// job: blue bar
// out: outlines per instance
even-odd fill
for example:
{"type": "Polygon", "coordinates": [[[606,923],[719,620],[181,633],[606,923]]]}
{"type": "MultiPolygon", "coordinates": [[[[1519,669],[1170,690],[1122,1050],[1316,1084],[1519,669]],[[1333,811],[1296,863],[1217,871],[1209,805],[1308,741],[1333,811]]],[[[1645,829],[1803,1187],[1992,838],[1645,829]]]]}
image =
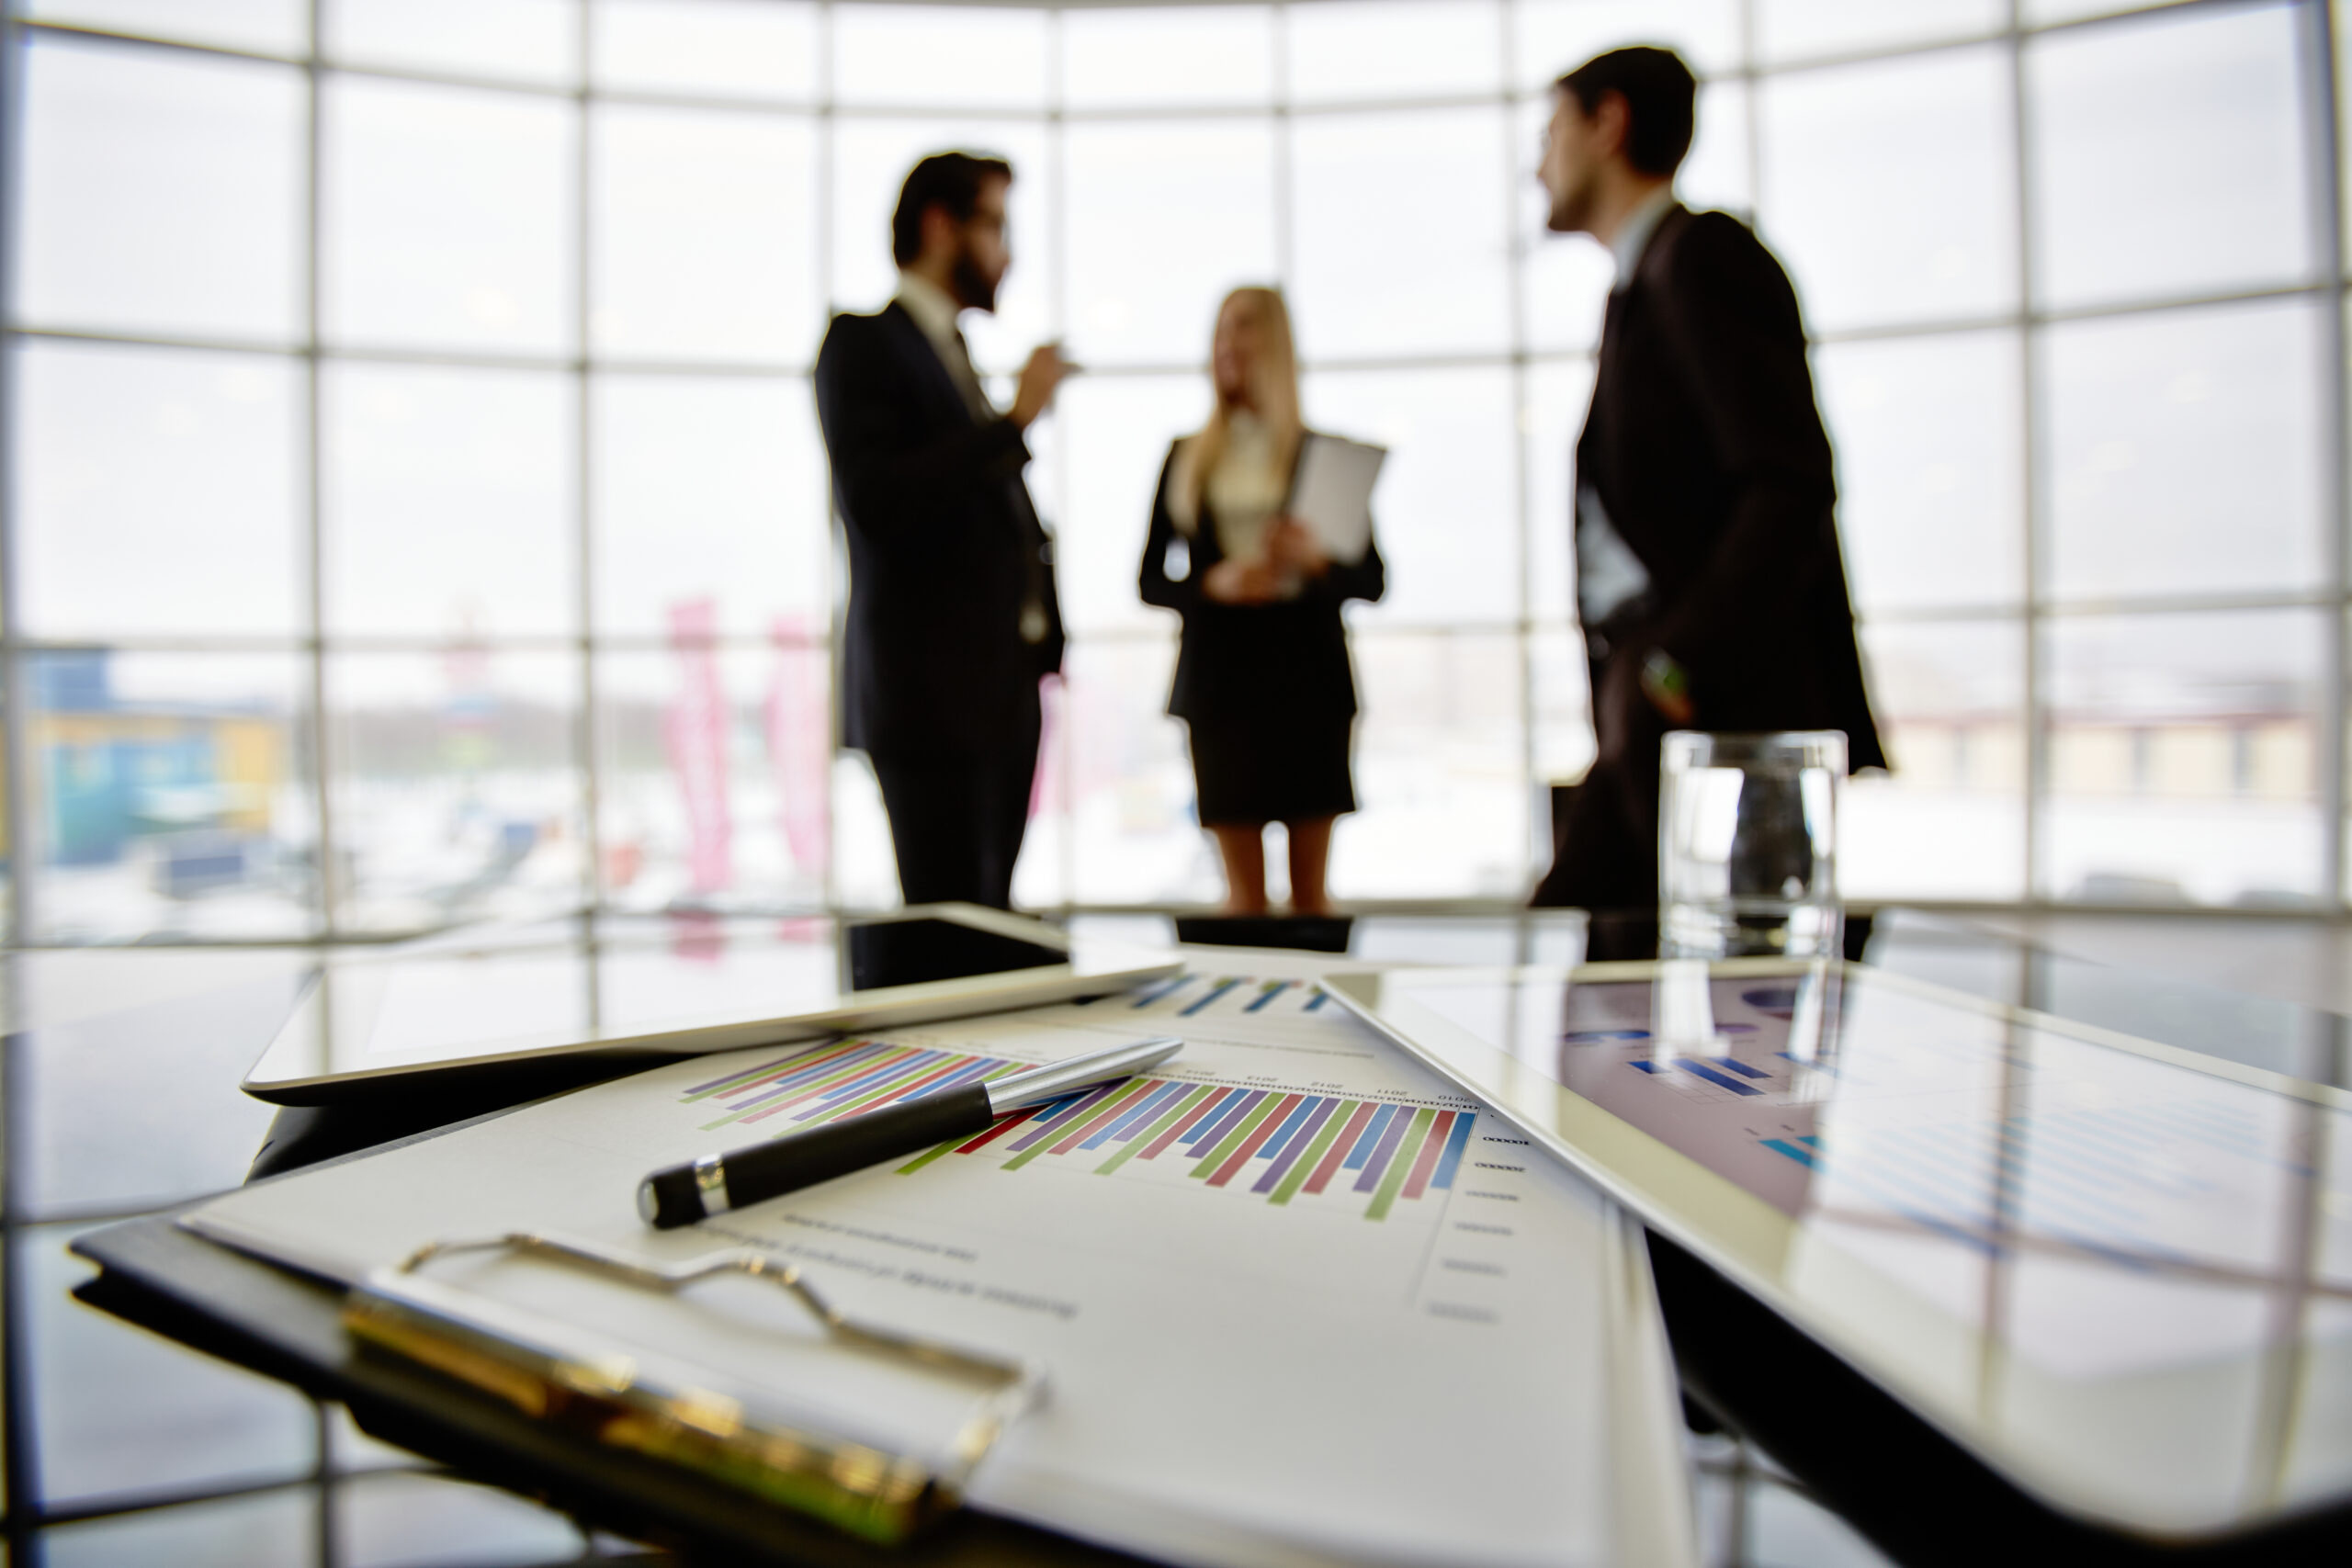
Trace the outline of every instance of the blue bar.
{"type": "Polygon", "coordinates": [[[1647,1060],[1635,1060],[1630,1065],[1646,1073],[1656,1074],[1658,1069],[1655,1062],[1647,1060]]]}
{"type": "Polygon", "coordinates": [[[1179,1010],[1180,1016],[1191,1016],[1204,1010],[1242,983],[1241,978],[1230,978],[1221,982],[1204,997],[1179,1010]]]}
{"type": "Polygon", "coordinates": [[[1445,1147],[1433,1172],[1429,1186],[1434,1189],[1449,1189],[1462,1158],[1476,1118],[1476,1112],[1464,1111],[1458,1113],[1445,1147]]]}
{"type": "Polygon", "coordinates": [[[1712,1058],[1717,1065],[1753,1079],[1768,1079],[1770,1075],[1766,1071],[1758,1069],[1730,1056],[1712,1058]]]}
{"type": "Polygon", "coordinates": [[[1252,1012],[1264,1009],[1277,998],[1299,982],[1283,980],[1269,986],[1261,996],[1246,1005],[1243,1010],[1252,1012]]]}
{"type": "Polygon", "coordinates": [[[1676,1065],[1697,1077],[1744,1096],[1759,1096],[1762,1092],[1736,1078],[1731,1077],[1709,1066],[1688,1058],[1678,1058],[1676,1065]]]}
{"type": "Polygon", "coordinates": [[[1764,1146],[1810,1168],[1815,1168],[1816,1162],[1809,1152],[1797,1145],[1785,1140],[1776,1138],[1760,1140],[1764,1146]]]}
{"type": "Polygon", "coordinates": [[[1094,1148],[1114,1138],[1124,1138],[1147,1117],[1156,1112],[1182,1086],[1170,1082],[1164,1084],[1109,1125],[1091,1135],[1078,1145],[1080,1151],[1094,1148]]]}
{"type": "Polygon", "coordinates": [[[818,1098],[816,1104],[823,1106],[870,1089],[899,1077],[917,1075],[933,1066],[945,1056],[945,1053],[925,1050],[899,1060],[828,1091],[818,1098]]]}
{"type": "Polygon", "coordinates": [[[1185,1141],[1191,1153],[1199,1154],[1210,1147],[1266,1098],[1269,1090],[1236,1091],[1240,1098],[1226,1101],[1229,1108],[1225,1112],[1196,1126],[1204,1125],[1209,1129],[1185,1141]]]}
{"type": "Polygon", "coordinates": [[[1311,1012],[1320,1008],[1328,998],[1329,993],[1318,990],[1306,1004],[1302,1010],[1311,1012]]]}
{"type": "Polygon", "coordinates": [[[1142,1009],[1172,995],[1188,985],[1197,976],[1190,973],[1182,973],[1172,977],[1156,988],[1147,991],[1131,1005],[1136,1009],[1142,1009]]]}
{"type": "Polygon", "coordinates": [[[1270,1138],[1261,1145],[1254,1158],[1272,1159],[1317,1105],[1323,1103],[1322,1097],[1309,1095],[1298,1104],[1270,1138]]]}
{"type": "Polygon", "coordinates": [[[1381,1106],[1365,1128],[1342,1166],[1346,1169],[1358,1169],[1363,1167],[1389,1120],[1399,1111],[1399,1107],[1392,1104],[1381,1106]]]}

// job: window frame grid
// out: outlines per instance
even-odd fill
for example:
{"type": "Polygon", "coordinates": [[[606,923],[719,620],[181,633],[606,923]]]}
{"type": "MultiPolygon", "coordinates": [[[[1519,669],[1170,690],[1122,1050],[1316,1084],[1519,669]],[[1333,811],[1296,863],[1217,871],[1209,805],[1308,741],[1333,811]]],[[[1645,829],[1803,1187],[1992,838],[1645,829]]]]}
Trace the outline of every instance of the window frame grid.
{"type": "MultiPolygon", "coordinates": [[[[1294,101],[1286,68],[1289,10],[1317,0],[1271,0],[1273,87],[1267,102],[1233,105],[1069,108],[1062,86],[1061,6],[1047,0],[1046,95],[1037,107],[942,108],[933,105],[841,104],[832,81],[833,13],[863,0],[815,0],[815,98],[684,94],[597,85],[593,75],[595,7],[572,0],[580,73],[570,85],[346,62],[319,48],[325,0],[308,0],[311,46],[298,56],[0,16],[0,112],[12,133],[22,130],[25,62],[40,38],[298,67],[304,73],[306,142],[302,210],[301,340],[294,344],[6,321],[6,368],[0,370],[0,481],[14,474],[17,346],[63,341],[259,355],[302,360],[304,471],[300,547],[308,626],[293,639],[232,637],[103,638],[95,645],[125,652],[293,652],[306,667],[303,712],[291,716],[298,736],[307,724],[320,874],[299,941],[339,941],[345,934],[325,696],[331,653],[443,650],[446,638],[327,636],[322,552],[321,367],[327,363],[527,369],[567,377],[574,392],[576,493],[571,520],[579,565],[573,634],[497,638],[496,649],[563,651],[577,659],[579,711],[572,727],[584,847],[579,913],[606,909],[600,800],[597,668],[600,655],[669,647],[644,634],[605,634],[595,618],[590,389],[599,375],[807,378],[810,367],[788,362],[671,360],[596,353],[589,333],[594,259],[592,112],[600,104],[731,112],[810,124],[817,292],[832,305],[835,134],[842,119],[927,119],[1040,126],[1058,175],[1071,124],[1238,121],[1269,125],[1272,132],[1277,283],[1289,284],[1296,248],[1290,128],[1299,119],[1396,109],[1499,107],[1505,113],[1510,347],[1502,352],[1317,357],[1301,369],[1324,372],[1480,367],[1505,371],[1523,412],[1531,370],[1541,365],[1589,363],[1593,351],[1530,348],[1522,292],[1530,244],[1516,210],[1525,151],[1516,146],[1517,114],[1548,88],[1519,88],[1521,0],[1498,0],[1501,79],[1497,91],[1310,103],[1294,101]],[[570,101],[574,236],[573,351],[558,355],[348,346],[320,338],[322,91],[333,77],[387,80],[570,101]]],[[[2330,0],[2288,0],[2303,39],[2313,273],[2305,281],[2052,310],[2033,298],[2032,109],[2025,88],[2030,39],[2132,23],[2152,15],[2245,9],[2279,0],[2180,0],[2046,25],[2026,25],[2020,0],[2008,0],[2006,28],[1935,40],[1758,62],[1757,0],[1736,6],[1737,63],[1703,79],[1741,82],[1751,199],[1764,209],[1761,92],[1769,79],[1995,44],[2008,55],[2020,275],[2016,310],[1813,334],[1815,345],[2009,329],[2020,334],[2021,524],[2027,536],[2022,598],[2013,603],[1858,611],[1857,624],[2012,623],[2024,638],[2021,705],[2028,756],[2022,878],[2027,907],[2088,908],[2046,889],[2051,716],[2043,635],[2057,621],[2218,610],[2326,610],[2316,736],[2322,839],[2320,908],[2345,909],[2347,580],[2346,276],[2335,17],[2330,0]],[[2052,325],[2253,301],[2303,299],[2328,305],[2320,587],[2283,592],[2052,597],[2044,586],[2048,518],[2041,497],[2048,444],[2038,388],[2046,330],[2052,325]]],[[[25,637],[11,485],[0,483],[0,733],[6,734],[6,823],[14,854],[6,896],[7,937],[40,946],[40,867],[26,749],[30,658],[92,640],[25,637]]],[[[1405,636],[1457,629],[1516,637],[1532,876],[1548,851],[1547,781],[1535,777],[1538,641],[1575,624],[1539,615],[1529,569],[1534,531],[1566,520],[1531,516],[1537,442],[1573,442],[1572,430],[1513,429],[1516,617],[1488,623],[1400,623],[1360,629],[1358,636],[1405,636]]],[[[0,175],[0,281],[13,308],[23,137],[11,133],[0,175]]],[[[1057,180],[1043,237],[1054,262],[1048,321],[1061,331],[1067,309],[1068,198],[1057,180]]],[[[1200,374],[1201,364],[1132,363],[1089,367],[1106,378],[1200,374]]],[[[1064,831],[1056,869],[1063,897],[1076,889],[1076,835],[1064,831]]],[[[1073,747],[1066,725],[1057,758],[1063,798],[1073,799],[1073,747]]],[[[1047,481],[1057,499],[1069,493],[1070,453],[1057,448],[1047,481]]],[[[825,908],[842,907],[838,857],[829,851],[823,883],[825,908]]],[[[1134,627],[1080,633],[1090,643],[1143,640],[1134,627]]],[[[822,646],[837,668],[842,605],[822,646]]],[[[833,792],[828,790],[826,836],[832,840],[833,792]]]]}

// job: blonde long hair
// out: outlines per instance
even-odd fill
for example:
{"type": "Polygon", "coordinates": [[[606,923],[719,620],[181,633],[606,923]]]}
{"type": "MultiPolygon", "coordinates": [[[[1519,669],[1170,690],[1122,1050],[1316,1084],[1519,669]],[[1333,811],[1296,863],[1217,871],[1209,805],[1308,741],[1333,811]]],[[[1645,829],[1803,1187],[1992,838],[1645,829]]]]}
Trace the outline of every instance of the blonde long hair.
{"type": "MultiPolygon", "coordinates": [[[[1218,321],[1238,304],[1250,311],[1259,329],[1258,353],[1250,368],[1250,400],[1258,414],[1273,431],[1276,465],[1285,473],[1295,459],[1303,437],[1295,342],[1287,306],[1279,289],[1253,285],[1234,289],[1219,306],[1218,321]]],[[[1171,516],[1181,534],[1195,534],[1208,479],[1227,449],[1236,403],[1218,389],[1215,407],[1204,427],[1180,442],[1169,489],[1171,516]]]]}

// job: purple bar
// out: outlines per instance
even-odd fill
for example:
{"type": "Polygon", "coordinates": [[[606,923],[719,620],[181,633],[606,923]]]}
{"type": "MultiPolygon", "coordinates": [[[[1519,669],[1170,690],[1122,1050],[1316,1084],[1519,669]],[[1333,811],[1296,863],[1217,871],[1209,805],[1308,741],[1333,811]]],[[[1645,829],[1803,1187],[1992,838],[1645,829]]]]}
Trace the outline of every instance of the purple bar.
{"type": "Polygon", "coordinates": [[[1091,1149],[1114,1139],[1124,1141],[1163,1108],[1170,1099],[1189,1085],[1169,1082],[1162,1085],[1111,1124],[1091,1135],[1079,1145],[1080,1150],[1091,1149]]]}
{"type": "Polygon", "coordinates": [[[1112,1083],[1099,1086],[1071,1101],[1066,1111],[1038,1119],[1032,1130],[1007,1146],[1007,1153],[1023,1150],[1032,1144],[1067,1132],[1067,1122],[1071,1116],[1082,1114],[1116,1089],[1123,1087],[1125,1080],[1115,1080],[1112,1083]]]}
{"type": "Polygon", "coordinates": [[[736,1080],[759,1078],[789,1062],[796,1063],[788,1071],[801,1071],[826,1060],[839,1063],[855,1055],[858,1050],[872,1048],[869,1042],[837,1042],[835,1045],[812,1052],[798,1053],[690,1088],[685,1093],[697,1094],[736,1080]],[[839,1048],[846,1043],[847,1049],[839,1048]]]}
{"type": "Polygon", "coordinates": [[[1301,1101],[1258,1151],[1256,1157],[1269,1159],[1278,1156],[1291,1136],[1318,1103],[1318,1097],[1309,1096],[1301,1101]]]}
{"type": "Polygon", "coordinates": [[[1251,1188],[1252,1192],[1270,1192],[1283,1179],[1342,1100],[1336,1096],[1322,1100],[1307,1122],[1298,1131],[1286,1147],[1251,1188]]]}
{"type": "MultiPolygon", "coordinates": [[[[860,1108],[852,1117],[885,1108],[910,1097],[919,1098],[960,1088],[985,1077],[1003,1064],[996,1060],[984,1058],[954,1072],[927,1083],[910,1084],[887,1098],[860,1108]]],[[[794,1117],[797,1122],[825,1113],[828,1108],[821,1104],[794,1117]]]]}
{"type": "Polygon", "coordinates": [[[1227,1111],[1209,1123],[1207,1131],[1187,1140],[1189,1154],[1199,1155],[1213,1146],[1253,1109],[1267,1098],[1269,1091],[1261,1089],[1248,1092],[1231,1105],[1227,1111]]]}
{"type": "Polygon", "coordinates": [[[1394,1119],[1401,1108],[1394,1104],[1382,1104],[1358,1135],[1353,1146],[1348,1152],[1342,1168],[1359,1170],[1369,1156],[1390,1122],[1394,1119]]]}
{"type": "Polygon", "coordinates": [[[1381,1140],[1365,1164],[1353,1190],[1360,1192],[1374,1190],[1395,1149],[1414,1117],[1414,1111],[1408,1107],[1397,1106],[1381,1140]]]}
{"type": "Polygon", "coordinates": [[[820,1103],[829,1103],[869,1091],[902,1076],[918,1076],[945,1060],[948,1054],[929,1050],[917,1050],[910,1055],[850,1081],[828,1089],[818,1097],[820,1103]]]}
{"type": "MultiPolygon", "coordinates": [[[[804,1076],[797,1073],[781,1079],[752,1086],[763,1091],[742,1100],[729,1101],[724,1093],[715,1098],[731,1110],[740,1111],[764,1105],[772,1100],[815,1093],[812,1083],[821,1083],[831,1072],[821,1071],[804,1076]]],[[[834,1071],[853,1071],[871,1077],[872,1072],[854,1057],[838,1059],[828,1066],[834,1071]]],[[[910,1051],[895,1057],[892,1066],[908,1064],[916,1060],[918,1053],[910,1051]]],[[[888,1055],[900,1051],[900,1046],[878,1045],[871,1048],[876,1055],[888,1055]]]]}

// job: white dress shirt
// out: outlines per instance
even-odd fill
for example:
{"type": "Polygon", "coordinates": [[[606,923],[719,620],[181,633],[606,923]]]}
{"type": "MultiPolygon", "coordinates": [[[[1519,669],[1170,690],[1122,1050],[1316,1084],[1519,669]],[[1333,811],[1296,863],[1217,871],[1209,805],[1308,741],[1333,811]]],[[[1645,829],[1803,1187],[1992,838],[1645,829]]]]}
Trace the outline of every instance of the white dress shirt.
{"type": "Polygon", "coordinates": [[[1611,246],[1616,273],[1612,292],[1622,291],[1629,286],[1648,243],[1661,219],[1676,200],[1670,186],[1661,187],[1626,217],[1611,246]]]}
{"type": "Polygon", "coordinates": [[[998,416],[971,363],[957,323],[962,307],[945,291],[925,277],[902,270],[896,299],[916,321],[957,387],[976,421],[989,421],[998,416]]]}

